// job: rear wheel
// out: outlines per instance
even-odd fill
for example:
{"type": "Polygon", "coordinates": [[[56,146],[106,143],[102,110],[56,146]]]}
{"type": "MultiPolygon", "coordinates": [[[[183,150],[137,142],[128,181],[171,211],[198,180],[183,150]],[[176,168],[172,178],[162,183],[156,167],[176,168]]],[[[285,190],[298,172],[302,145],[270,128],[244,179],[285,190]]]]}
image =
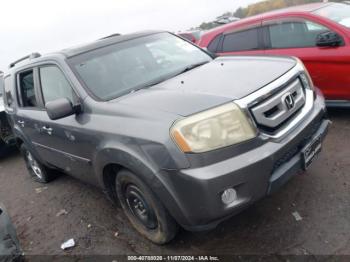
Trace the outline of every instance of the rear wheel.
{"type": "Polygon", "coordinates": [[[25,145],[26,144],[21,144],[20,149],[21,153],[25,161],[27,169],[30,175],[34,181],[42,183],[47,183],[51,181],[55,176],[53,173],[53,171],[46,167],[38,161],[30,151],[25,145]]]}
{"type": "Polygon", "coordinates": [[[147,185],[143,182],[135,175],[129,171],[123,170],[118,173],[116,180],[116,187],[119,200],[123,209],[129,220],[138,232],[156,244],[165,244],[174,238],[178,230],[178,227],[175,221],[147,185]]]}

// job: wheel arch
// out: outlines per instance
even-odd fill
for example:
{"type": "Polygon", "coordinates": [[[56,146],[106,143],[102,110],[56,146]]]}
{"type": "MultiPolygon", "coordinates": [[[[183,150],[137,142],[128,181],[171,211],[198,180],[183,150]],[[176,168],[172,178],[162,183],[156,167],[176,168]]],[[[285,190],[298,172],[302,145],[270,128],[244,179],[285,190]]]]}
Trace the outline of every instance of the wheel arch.
{"type": "Polygon", "coordinates": [[[135,154],[119,149],[105,149],[99,153],[99,155],[95,160],[95,173],[97,174],[97,178],[101,186],[109,199],[114,203],[118,203],[118,199],[115,184],[115,180],[118,174],[121,169],[126,169],[133,173],[144,182],[163,204],[168,211],[180,225],[184,218],[183,215],[184,215],[176,198],[166,184],[165,179],[161,178],[162,174],[159,169],[151,164],[146,157],[136,153],[135,154]]]}
{"type": "Polygon", "coordinates": [[[95,174],[97,175],[97,179],[100,185],[109,196],[115,199],[115,179],[118,173],[122,169],[126,169],[130,171],[139,177],[143,181],[151,188],[153,182],[156,178],[157,169],[148,162],[146,158],[139,153],[121,149],[111,148],[107,148],[100,151],[97,155],[94,160],[95,174]]]}

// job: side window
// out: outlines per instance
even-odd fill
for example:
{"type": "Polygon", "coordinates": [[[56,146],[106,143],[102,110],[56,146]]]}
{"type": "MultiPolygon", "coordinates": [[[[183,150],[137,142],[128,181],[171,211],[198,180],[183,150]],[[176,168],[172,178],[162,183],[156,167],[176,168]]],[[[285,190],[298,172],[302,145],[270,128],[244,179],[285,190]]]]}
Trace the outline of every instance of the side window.
{"type": "Polygon", "coordinates": [[[14,107],[13,106],[13,96],[11,87],[10,82],[11,80],[9,76],[7,76],[4,80],[4,101],[6,106],[10,108],[14,107]]]}
{"type": "Polygon", "coordinates": [[[308,31],[312,33],[316,32],[317,33],[322,33],[326,31],[329,31],[329,29],[322,25],[309,21],[305,21],[308,31]]]}
{"type": "Polygon", "coordinates": [[[305,21],[284,22],[275,24],[269,26],[269,33],[271,45],[272,48],[291,48],[312,47],[316,46],[316,39],[317,35],[324,32],[329,31],[329,29],[321,25],[305,20],[305,21]]]}
{"type": "Polygon", "coordinates": [[[255,29],[249,29],[249,30],[232,33],[228,34],[224,36],[223,45],[223,52],[242,51],[253,50],[255,50],[259,49],[258,32],[258,28],[253,28],[255,29]]]}
{"type": "Polygon", "coordinates": [[[222,36],[222,34],[220,34],[214,38],[209,44],[207,48],[210,52],[216,53],[217,52],[219,43],[222,36]]]}
{"type": "Polygon", "coordinates": [[[39,69],[40,75],[40,79],[44,103],[55,100],[61,98],[68,98],[73,104],[74,102],[73,90],[63,74],[59,68],[55,66],[46,66],[39,69]]]}
{"type": "Polygon", "coordinates": [[[33,70],[30,70],[19,74],[19,87],[21,95],[22,101],[22,106],[25,107],[37,107],[38,105],[37,101],[38,101],[35,94],[34,83],[33,70]]]}

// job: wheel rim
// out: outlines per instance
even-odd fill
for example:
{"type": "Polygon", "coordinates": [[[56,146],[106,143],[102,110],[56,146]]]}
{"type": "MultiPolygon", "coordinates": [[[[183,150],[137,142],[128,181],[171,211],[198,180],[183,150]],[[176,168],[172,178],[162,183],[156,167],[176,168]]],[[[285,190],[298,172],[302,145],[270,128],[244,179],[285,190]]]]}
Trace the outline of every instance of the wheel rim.
{"type": "Polygon", "coordinates": [[[30,167],[36,176],[40,179],[42,179],[43,175],[42,177],[42,172],[40,167],[39,166],[39,165],[32,155],[28,150],[26,153],[26,155],[27,161],[30,167]]]}
{"type": "Polygon", "coordinates": [[[154,211],[152,207],[147,202],[142,192],[137,186],[133,185],[128,185],[124,193],[124,196],[126,200],[128,208],[137,220],[148,229],[155,229],[158,225],[158,221],[154,211]]]}

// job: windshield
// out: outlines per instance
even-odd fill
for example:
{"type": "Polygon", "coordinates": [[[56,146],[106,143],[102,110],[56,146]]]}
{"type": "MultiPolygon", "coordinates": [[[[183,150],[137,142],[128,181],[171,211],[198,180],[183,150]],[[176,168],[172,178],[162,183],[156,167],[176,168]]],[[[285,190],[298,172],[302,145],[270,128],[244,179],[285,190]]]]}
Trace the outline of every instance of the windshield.
{"type": "Polygon", "coordinates": [[[332,4],[318,10],[314,12],[316,14],[325,17],[342,25],[346,27],[350,28],[350,5],[337,3],[336,4],[332,4]]]}
{"type": "Polygon", "coordinates": [[[169,33],[159,33],[118,43],[85,53],[71,58],[69,62],[72,68],[92,94],[103,100],[109,100],[138,89],[145,88],[168,79],[176,75],[186,71],[211,60],[211,57],[197,47],[169,33]]]}

